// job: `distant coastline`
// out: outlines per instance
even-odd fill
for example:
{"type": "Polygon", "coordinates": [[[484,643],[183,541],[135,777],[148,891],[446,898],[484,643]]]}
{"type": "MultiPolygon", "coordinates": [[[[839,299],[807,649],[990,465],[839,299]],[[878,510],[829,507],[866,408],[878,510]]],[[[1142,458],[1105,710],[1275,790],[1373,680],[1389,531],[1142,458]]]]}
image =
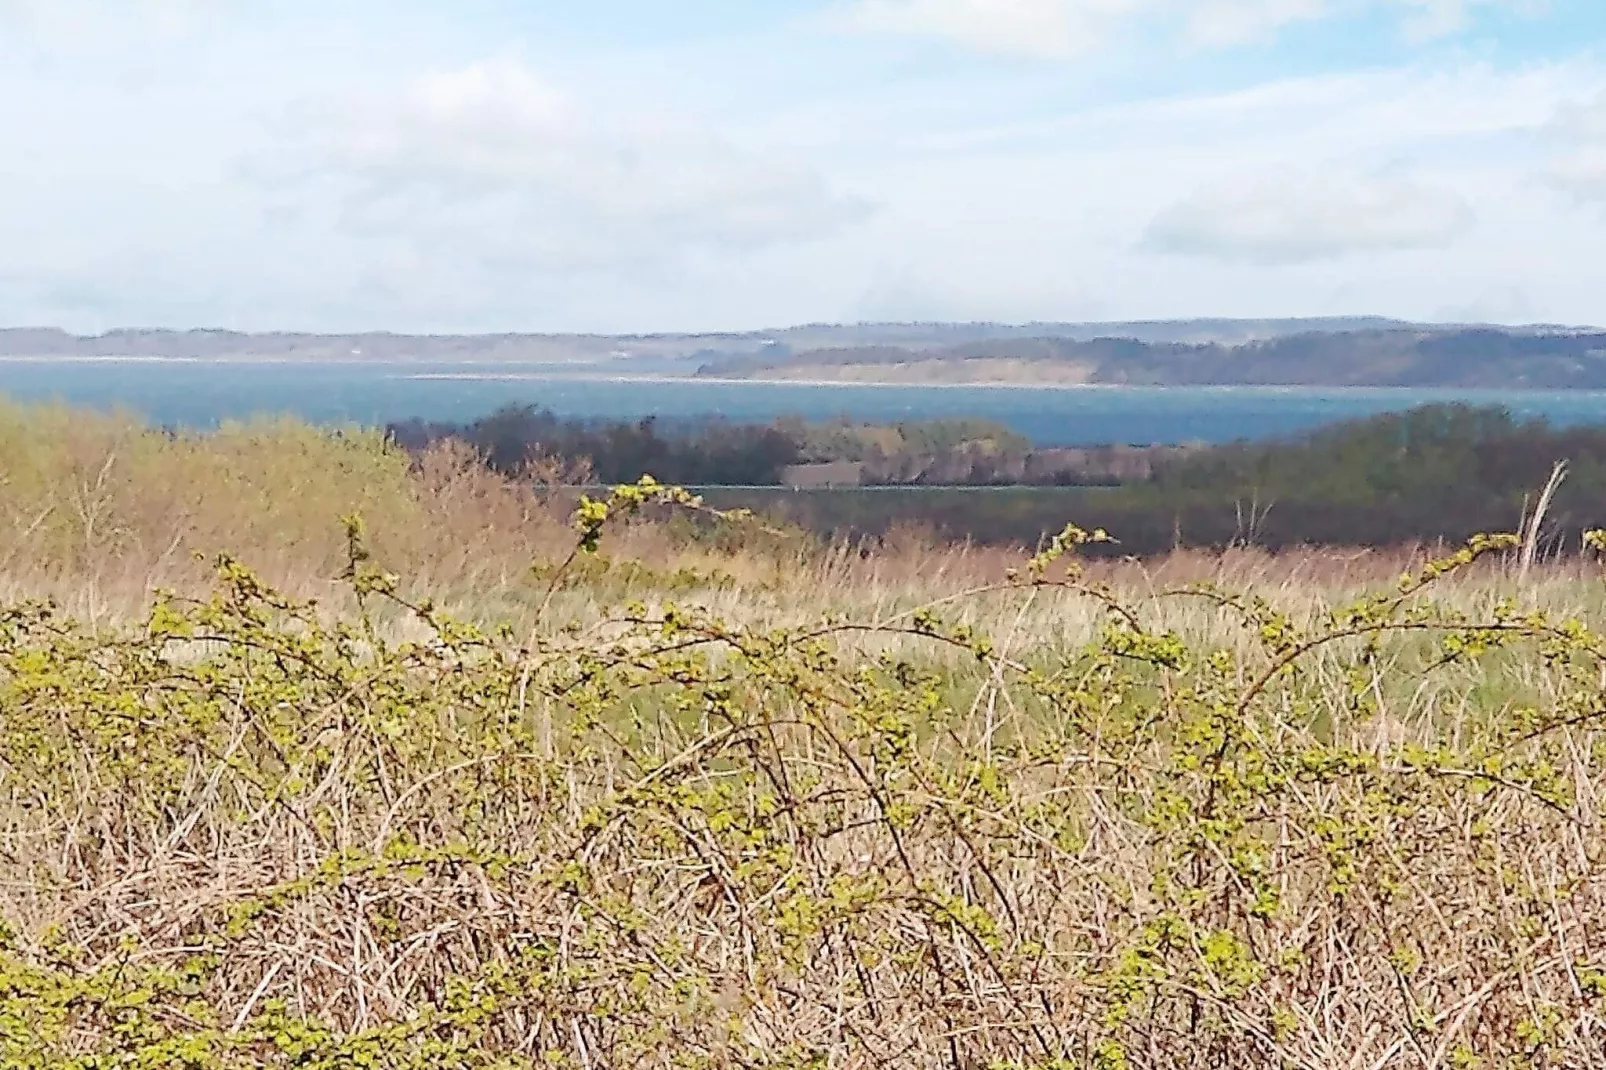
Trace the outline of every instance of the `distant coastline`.
{"type": "Polygon", "coordinates": [[[260,333],[208,330],[121,330],[81,337],[53,328],[0,329],[0,366],[271,366],[418,370],[434,381],[557,381],[838,386],[1064,389],[1090,387],[1225,387],[1606,391],[1606,330],[1569,327],[1408,323],[1369,316],[1334,319],[1157,321],[1120,323],[924,323],[819,324],[768,331],[625,335],[549,334],[444,335],[260,333]]]}
{"type": "Polygon", "coordinates": [[[1170,386],[1103,384],[1046,387],[1035,385],[804,383],[629,372],[616,368],[554,372],[523,366],[467,367],[444,361],[428,366],[397,362],[143,360],[0,362],[0,404],[39,402],[130,412],[161,426],[203,428],[225,422],[289,415],[321,425],[375,427],[413,419],[462,423],[529,406],[577,419],[678,421],[713,417],[737,423],[763,423],[794,417],[818,423],[844,418],[879,426],[938,419],[986,419],[1009,427],[1040,447],[1080,447],[1114,443],[1145,445],[1266,439],[1296,434],[1321,425],[1438,402],[1504,406],[1520,419],[1548,419],[1557,426],[1606,425],[1606,391],[1469,387],[1401,387],[1221,385],[1170,386]]]}
{"type": "MultiPolygon", "coordinates": [[[[1606,384],[1582,386],[1491,385],[1299,382],[1106,382],[1085,380],[880,377],[751,373],[744,375],[620,371],[582,364],[560,366],[521,361],[475,361],[471,370],[406,371],[413,366],[440,368],[443,362],[418,359],[368,359],[316,360],[280,357],[84,356],[25,357],[0,355],[0,365],[29,368],[111,366],[134,368],[190,367],[209,369],[296,369],[374,373],[377,380],[401,383],[657,385],[770,388],[911,390],[1028,392],[1050,391],[1060,395],[1134,392],[1248,391],[1316,395],[1372,393],[1418,396],[1424,393],[1475,396],[1506,393],[1606,395],[1606,384]]],[[[6,393],[6,383],[0,379],[0,396],[6,393]]]]}
{"type": "Polygon", "coordinates": [[[1080,382],[1055,382],[867,379],[832,378],[828,377],[812,378],[789,376],[708,376],[684,374],[587,372],[502,373],[498,372],[434,372],[395,376],[409,381],[476,382],[534,382],[557,381],[625,383],[666,383],[790,387],[878,387],[897,388],[924,387],[958,389],[1019,389],[1044,388],[1075,390],[1097,390],[1122,389],[1124,385],[1080,382]]]}
{"type": "MultiPolygon", "coordinates": [[[[395,365],[439,366],[443,361],[432,357],[388,356],[384,357],[259,355],[247,353],[209,356],[126,354],[90,354],[34,355],[0,354],[0,364],[82,364],[86,363],[143,364],[253,365],[286,365],[379,367],[395,365]]],[[[579,368],[603,367],[600,362],[557,362],[509,359],[491,360],[465,359],[456,363],[496,367],[579,368]]]]}

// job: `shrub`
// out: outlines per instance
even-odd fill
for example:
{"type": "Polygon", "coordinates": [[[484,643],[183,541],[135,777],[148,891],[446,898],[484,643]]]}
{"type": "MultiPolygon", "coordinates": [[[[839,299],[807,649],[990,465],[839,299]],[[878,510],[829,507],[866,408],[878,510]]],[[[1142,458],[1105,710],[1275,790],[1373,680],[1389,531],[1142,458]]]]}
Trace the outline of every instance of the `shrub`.
{"type": "MultiPolygon", "coordinates": [[[[883,619],[763,631],[731,625],[691,606],[623,604],[601,622],[517,633],[468,626],[402,594],[351,522],[346,576],[358,611],[340,621],[274,591],[235,560],[219,561],[217,594],[199,603],[163,596],[136,633],[100,634],[37,602],[0,611],[0,1065],[36,1068],[140,1067],[891,1066],[1578,1066],[1598,1061],[1606,980],[1598,811],[1604,639],[1585,625],[1502,604],[1476,621],[1433,602],[1434,587],[1510,540],[1486,539],[1306,628],[1263,601],[1191,586],[1129,604],[1078,571],[1074,552],[1101,537],[1069,529],[1046,553],[971,599],[1029,599],[1069,589],[1105,608],[1100,639],[1063,656],[978,634],[953,616],[959,602],[883,619]],[[1197,649],[1145,623],[1163,598],[1199,599],[1238,620],[1252,643],[1197,649]],[[382,612],[405,612],[417,633],[403,642],[374,622],[382,612]],[[896,656],[864,653],[876,637],[903,641],[896,656]],[[962,657],[920,657],[920,644],[962,657]]],[[[652,502],[696,502],[647,482],[580,505],[577,562],[616,518],[652,502]]]]}

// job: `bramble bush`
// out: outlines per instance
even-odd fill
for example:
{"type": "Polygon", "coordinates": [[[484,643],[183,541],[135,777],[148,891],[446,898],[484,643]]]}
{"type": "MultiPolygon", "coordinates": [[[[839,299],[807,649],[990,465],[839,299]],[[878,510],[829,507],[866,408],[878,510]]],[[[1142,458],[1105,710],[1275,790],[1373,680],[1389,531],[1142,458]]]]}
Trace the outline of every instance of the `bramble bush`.
{"type": "MultiPolygon", "coordinates": [[[[1601,815],[1606,636],[1509,600],[1477,619],[1434,600],[1435,588],[1513,540],[1487,537],[1377,593],[1302,623],[1264,600],[1196,584],[1127,600],[1080,572],[1077,550],[1105,536],[1072,528],[998,584],[896,616],[764,631],[665,600],[619,606],[599,622],[512,631],[451,620],[375,562],[353,518],[346,580],[360,610],[346,618],[275,592],[240,562],[223,559],[209,600],[161,596],[138,630],[94,631],[40,602],[0,609],[0,1065],[37,1070],[124,1068],[917,1067],[1117,1070],[1126,1067],[1569,1067],[1602,1064],[1606,976],[1601,815]],[[984,636],[961,622],[966,601],[1033,599],[1071,590],[1102,607],[1103,632],[1082,650],[1054,652],[1018,635],[984,636]],[[1194,647],[1150,623],[1167,599],[1198,599],[1238,622],[1250,643],[1194,647]]],[[[579,507],[574,563],[596,549],[609,523],[648,504],[699,504],[646,480],[579,507]]]]}

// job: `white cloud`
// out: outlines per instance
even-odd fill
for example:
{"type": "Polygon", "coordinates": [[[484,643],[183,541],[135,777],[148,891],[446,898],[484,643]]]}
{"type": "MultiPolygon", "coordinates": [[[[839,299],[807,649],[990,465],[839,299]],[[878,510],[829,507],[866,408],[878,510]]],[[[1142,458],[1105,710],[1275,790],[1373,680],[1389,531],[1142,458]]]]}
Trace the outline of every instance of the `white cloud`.
{"type": "Polygon", "coordinates": [[[982,51],[1025,54],[1050,58],[1063,58],[1082,53],[1097,44],[1117,23],[1150,5],[1148,0],[860,0],[842,13],[841,22],[846,27],[866,31],[925,35],[950,39],[982,51]]]}
{"type": "MultiPolygon", "coordinates": [[[[872,223],[815,260],[828,282],[856,282],[847,316],[1024,320],[1376,312],[1416,319],[1471,306],[1506,285],[1529,296],[1521,317],[1562,322],[1606,322],[1606,265],[1588,250],[1606,238],[1606,213],[1580,212],[1531,179],[1543,131],[1563,102],[1594,97],[1606,84],[1606,67],[1584,60],[1507,66],[1472,62],[1281,78],[1225,92],[1045,109],[1023,92],[1020,106],[981,114],[911,93],[858,136],[863,162],[832,167],[885,206],[872,223]],[[1252,250],[1242,231],[1192,255],[1163,252],[1145,237],[1174,206],[1205,201],[1240,207],[1254,188],[1298,202],[1281,210],[1283,220],[1316,219],[1319,240],[1290,237],[1287,227],[1265,229],[1252,250]],[[1399,208],[1417,201],[1426,223],[1399,208]]],[[[1195,245],[1208,224],[1193,220],[1195,245]]],[[[1054,76],[1025,79],[1035,89],[1054,76]]]]}
{"type": "MultiPolygon", "coordinates": [[[[33,42],[0,23],[0,142],[28,166],[0,174],[0,323],[58,322],[89,329],[147,323],[394,330],[639,330],[728,327],[872,316],[1009,320],[1377,312],[1417,319],[1451,308],[1566,322],[1606,321],[1606,216],[1534,179],[1557,156],[1581,192],[1592,177],[1584,150],[1606,143],[1606,113],[1583,105],[1556,120],[1567,101],[1596,101],[1606,85],[1601,58],[1426,57],[1394,68],[1305,72],[1302,57],[1269,51],[1227,80],[1214,57],[1177,56],[1173,96],[1055,66],[961,65],[917,48],[878,63],[834,37],[783,27],[737,40],[597,46],[520,44],[514,19],[454,20],[431,6],[276,3],[231,18],[235,0],[196,0],[197,31],[155,44],[146,32],[33,61],[33,42]],[[504,48],[528,59],[469,64],[504,48]],[[1228,91],[1187,92],[1195,76],[1228,91]]],[[[1094,35],[1233,39],[1273,17],[1249,5],[1124,0],[1086,27],[1094,35]],[[1146,28],[1144,14],[1177,16],[1174,26],[1146,28]]],[[[1389,0],[1398,20],[1433,11],[1389,0]]]]}
{"type": "Polygon", "coordinates": [[[1162,212],[1147,228],[1143,244],[1151,250],[1267,264],[1292,263],[1326,259],[1353,253],[1443,248],[1465,233],[1474,221],[1471,207],[1457,193],[1408,181],[1357,176],[1292,177],[1204,188],[1162,212]]]}
{"type": "Polygon", "coordinates": [[[1582,200],[1606,202],[1606,92],[1589,103],[1571,105],[1561,109],[1551,131],[1567,148],[1550,162],[1546,177],[1552,185],[1582,200]]]}
{"type": "Polygon", "coordinates": [[[670,117],[643,114],[619,119],[595,114],[518,63],[496,60],[424,78],[393,97],[351,102],[317,112],[296,152],[304,162],[294,188],[299,209],[314,211],[333,196],[340,225],[367,237],[399,239],[429,252],[517,268],[604,266],[704,250],[756,249],[819,237],[865,214],[866,205],[834,192],[808,166],[739,151],[705,128],[670,117]]]}
{"type": "Polygon", "coordinates": [[[1187,35],[1191,43],[1209,46],[1229,46],[1265,38],[1292,24],[1321,18],[1334,13],[1334,4],[1327,0],[1201,0],[1194,4],[1183,7],[1191,12],[1186,19],[1187,35]]]}
{"type": "Polygon", "coordinates": [[[1536,0],[852,0],[836,10],[835,23],[853,30],[937,37],[980,51],[1053,59],[1069,58],[1091,50],[1126,29],[1152,25],[1163,31],[1176,29],[1183,40],[1194,46],[1221,47],[1266,39],[1292,24],[1377,10],[1398,18],[1402,30],[1412,38],[1442,36],[1465,28],[1474,9],[1482,7],[1532,8],[1536,0]]]}
{"type": "Polygon", "coordinates": [[[0,29],[9,24],[25,31],[42,33],[53,37],[122,34],[135,30],[152,30],[162,33],[180,32],[192,26],[196,17],[215,4],[215,0],[0,0],[0,29]]]}
{"type": "Polygon", "coordinates": [[[1573,154],[1555,162],[1551,167],[1550,178],[1556,186],[1583,200],[1606,202],[1606,147],[1597,147],[1573,154]]]}

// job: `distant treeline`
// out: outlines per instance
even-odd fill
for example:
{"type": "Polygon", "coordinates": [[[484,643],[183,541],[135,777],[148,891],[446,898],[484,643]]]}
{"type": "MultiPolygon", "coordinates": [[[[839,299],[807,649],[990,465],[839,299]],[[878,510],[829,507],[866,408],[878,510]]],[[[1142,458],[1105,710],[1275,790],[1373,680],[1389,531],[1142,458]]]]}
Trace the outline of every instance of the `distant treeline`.
{"type": "Polygon", "coordinates": [[[1289,385],[1584,389],[1606,389],[1606,332],[1551,329],[1389,327],[1343,331],[1310,331],[1239,342],[1142,339],[1131,337],[1076,338],[1060,336],[989,338],[946,345],[860,344],[728,359],[704,365],[699,375],[761,378],[797,367],[828,372],[832,367],[890,365],[929,370],[933,382],[944,378],[944,366],[960,362],[1016,362],[1062,372],[1083,382],[1121,385],[1289,385]]]}
{"type": "Polygon", "coordinates": [[[779,495],[746,503],[779,510],[800,524],[817,529],[875,535],[901,523],[927,525],[946,537],[1030,545],[1071,520],[1086,527],[1105,527],[1119,538],[1121,553],[1152,554],[1178,547],[1251,543],[1273,549],[1305,544],[1386,546],[1444,540],[1456,543],[1480,532],[1515,531],[1532,508],[1557,462],[1567,462],[1567,475],[1546,515],[1544,545],[1576,548],[1583,529],[1606,525],[1606,427],[1558,429],[1543,421],[1517,421],[1504,409],[1439,405],[1335,425],[1295,439],[1204,448],[1159,464],[1150,478],[1111,489],[1064,492],[1027,489],[995,493],[949,492],[779,495]]]}
{"type": "MultiPolygon", "coordinates": [[[[777,491],[711,494],[716,502],[757,506],[819,531],[877,536],[897,524],[923,524],[950,538],[1030,545],[1069,522],[1105,528],[1120,537],[1120,552],[1150,554],[1178,547],[1252,543],[1274,549],[1298,544],[1383,545],[1466,539],[1475,533],[1516,530],[1559,461],[1568,472],[1546,515],[1547,545],[1575,545],[1582,529],[1606,525],[1606,427],[1557,428],[1542,420],[1519,421],[1503,408],[1436,405],[1331,426],[1296,438],[1180,450],[1112,451],[1125,467],[1118,486],[1072,490],[1028,486],[990,493],[930,488],[903,493],[832,491],[801,493],[778,490],[792,466],[823,462],[854,462],[881,482],[919,487],[928,476],[943,475],[945,484],[1010,483],[1011,457],[1037,456],[1006,430],[979,420],[874,427],[843,422],[818,426],[792,421],[757,426],[714,420],[621,423],[566,420],[535,409],[509,409],[466,425],[397,424],[389,432],[412,450],[447,437],[466,441],[501,473],[558,482],[626,483],[646,472],[665,482],[699,486],[776,487],[777,491]]],[[[1085,459],[1099,451],[1056,451],[1085,459]]]]}
{"type": "Polygon", "coordinates": [[[514,477],[535,469],[573,472],[579,480],[613,484],[633,481],[649,473],[662,482],[681,485],[771,486],[779,484],[781,471],[802,457],[801,445],[793,436],[777,428],[712,419],[671,422],[648,419],[633,422],[568,420],[532,407],[510,407],[468,424],[409,422],[391,424],[387,431],[403,447],[416,450],[443,439],[458,439],[476,448],[491,468],[514,477]]]}
{"type": "Polygon", "coordinates": [[[534,407],[511,407],[467,424],[409,422],[392,424],[388,431],[399,444],[414,451],[446,438],[471,444],[493,469],[511,476],[558,475],[568,482],[627,483],[646,473],[666,483],[702,486],[780,486],[802,466],[847,462],[857,483],[897,485],[1099,485],[1150,476],[1155,458],[1176,452],[1163,447],[1108,450],[1036,449],[1023,437],[992,421],[968,419],[909,421],[876,426],[845,419],[820,423],[785,418],[768,425],[738,423],[719,419],[608,421],[564,419],[534,407]]]}

